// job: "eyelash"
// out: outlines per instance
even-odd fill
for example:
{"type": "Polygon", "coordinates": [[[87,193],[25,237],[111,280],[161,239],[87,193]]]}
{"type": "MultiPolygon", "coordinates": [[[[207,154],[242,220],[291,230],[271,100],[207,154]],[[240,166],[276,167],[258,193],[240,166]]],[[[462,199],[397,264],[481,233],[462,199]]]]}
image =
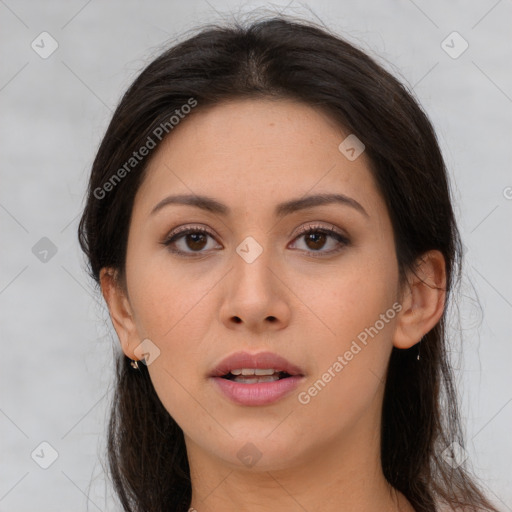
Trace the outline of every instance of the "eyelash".
{"type": "MultiPolygon", "coordinates": [[[[309,225],[300,229],[294,240],[312,233],[321,233],[330,236],[340,243],[341,247],[327,251],[305,251],[313,257],[323,257],[338,253],[346,246],[350,245],[350,240],[333,228],[328,228],[320,226],[309,225]]],[[[170,252],[188,257],[200,257],[205,251],[184,251],[170,247],[173,243],[189,234],[200,233],[206,234],[213,238],[215,238],[211,232],[205,228],[198,226],[194,227],[192,226],[179,229],[171,234],[161,243],[168,248],[170,252]]]]}

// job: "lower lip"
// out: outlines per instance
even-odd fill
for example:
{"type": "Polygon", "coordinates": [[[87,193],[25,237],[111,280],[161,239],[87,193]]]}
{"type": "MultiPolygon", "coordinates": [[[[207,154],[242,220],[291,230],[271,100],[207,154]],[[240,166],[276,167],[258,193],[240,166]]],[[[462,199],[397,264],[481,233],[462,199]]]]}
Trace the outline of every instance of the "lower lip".
{"type": "Polygon", "coordinates": [[[249,384],[245,384],[220,377],[214,377],[212,378],[222,393],[234,402],[243,405],[253,406],[270,404],[282,398],[296,388],[304,378],[303,376],[292,376],[275,381],[249,384]]]}

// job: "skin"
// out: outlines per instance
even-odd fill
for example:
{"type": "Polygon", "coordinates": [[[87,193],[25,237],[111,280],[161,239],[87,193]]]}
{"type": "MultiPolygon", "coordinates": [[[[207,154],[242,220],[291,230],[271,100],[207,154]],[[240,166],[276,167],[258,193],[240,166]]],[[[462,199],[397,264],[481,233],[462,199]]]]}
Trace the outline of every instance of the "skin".
{"type": "Polygon", "coordinates": [[[179,124],[152,156],[146,177],[135,198],[129,234],[126,264],[126,288],[116,280],[114,269],[104,268],[101,273],[102,291],[124,353],[132,359],[141,359],[140,342],[148,337],[161,353],[147,367],[160,401],[184,431],[191,472],[193,493],[191,506],[198,511],[340,511],[369,512],[414,511],[404,496],[387,485],[380,466],[380,420],[386,369],[393,346],[407,350],[438,323],[444,309],[445,263],[440,251],[427,252],[401,295],[392,226],[384,201],[373,180],[365,153],[350,162],[337,147],[347,134],[324,114],[306,105],[289,100],[245,99],[196,110],[179,124]],[[272,404],[264,406],[238,406],[217,391],[207,375],[226,356],[238,350],[276,352],[302,368],[306,378],[298,390],[272,404]],[[297,394],[310,388],[352,344],[360,332],[374,324],[396,302],[403,307],[308,404],[298,403],[297,394]],[[327,204],[276,218],[273,207],[280,202],[317,193],[341,193],[356,199],[369,216],[343,204],[327,204]],[[208,194],[233,210],[227,217],[188,205],[168,205],[152,215],[155,205],[170,194],[208,194]],[[174,244],[188,255],[173,254],[162,243],[175,227],[199,225],[213,233],[202,240],[182,238],[174,244]],[[300,226],[334,227],[351,241],[345,247],[329,236],[323,242],[295,234],[300,226]],[[234,250],[248,235],[254,238],[264,251],[250,264],[234,250]],[[242,463],[236,453],[250,442],[262,456],[252,468],[242,463]]]}

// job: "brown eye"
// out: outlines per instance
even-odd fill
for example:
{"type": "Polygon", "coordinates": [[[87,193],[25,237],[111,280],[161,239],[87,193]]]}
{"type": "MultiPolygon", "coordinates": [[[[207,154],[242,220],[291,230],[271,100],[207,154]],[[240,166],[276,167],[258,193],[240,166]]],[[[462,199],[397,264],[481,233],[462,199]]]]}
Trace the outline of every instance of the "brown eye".
{"type": "Polygon", "coordinates": [[[203,233],[191,233],[184,236],[187,247],[195,251],[200,250],[206,245],[208,235],[206,235],[203,233]]]}
{"type": "MultiPolygon", "coordinates": [[[[309,255],[314,256],[327,256],[339,252],[346,246],[350,244],[349,239],[333,228],[310,226],[302,229],[294,241],[304,238],[305,247],[304,251],[309,255]],[[329,246],[329,241],[334,247],[328,250],[322,250],[324,247],[329,246]]],[[[167,247],[170,252],[181,255],[194,257],[199,256],[208,252],[208,238],[214,239],[213,235],[206,229],[201,227],[185,227],[170,234],[168,238],[161,243],[167,247]]]]}
{"type": "Polygon", "coordinates": [[[333,228],[328,228],[317,226],[307,226],[301,230],[295,241],[303,238],[306,252],[313,256],[327,256],[339,252],[346,246],[350,244],[349,239],[333,228]],[[327,250],[322,250],[328,243],[330,239],[334,241],[334,248],[327,250]]]}
{"type": "Polygon", "coordinates": [[[205,248],[208,244],[208,239],[209,237],[213,239],[213,235],[210,234],[208,230],[200,227],[192,227],[188,228],[185,228],[171,234],[162,244],[169,248],[171,252],[185,255],[198,256],[205,252],[205,248]],[[177,247],[178,243],[181,243],[181,247],[177,247]]]}
{"type": "Polygon", "coordinates": [[[327,239],[327,234],[320,232],[310,232],[305,236],[305,240],[308,247],[314,250],[318,250],[323,247],[327,239]]]}

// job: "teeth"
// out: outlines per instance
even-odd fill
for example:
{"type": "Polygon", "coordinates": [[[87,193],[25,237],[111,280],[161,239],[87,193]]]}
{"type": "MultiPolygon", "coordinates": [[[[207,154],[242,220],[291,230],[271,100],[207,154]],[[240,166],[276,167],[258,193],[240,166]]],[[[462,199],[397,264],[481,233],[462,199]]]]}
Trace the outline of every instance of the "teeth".
{"type": "Polygon", "coordinates": [[[279,379],[278,375],[267,375],[265,376],[257,376],[250,378],[245,377],[241,376],[236,376],[232,381],[239,382],[246,384],[250,384],[266,382],[271,382],[279,380],[279,379]]]}
{"type": "Polygon", "coordinates": [[[279,373],[279,371],[272,369],[256,369],[245,368],[241,369],[234,369],[230,371],[234,375],[249,375],[268,376],[272,375],[275,373],[279,373]]]}

